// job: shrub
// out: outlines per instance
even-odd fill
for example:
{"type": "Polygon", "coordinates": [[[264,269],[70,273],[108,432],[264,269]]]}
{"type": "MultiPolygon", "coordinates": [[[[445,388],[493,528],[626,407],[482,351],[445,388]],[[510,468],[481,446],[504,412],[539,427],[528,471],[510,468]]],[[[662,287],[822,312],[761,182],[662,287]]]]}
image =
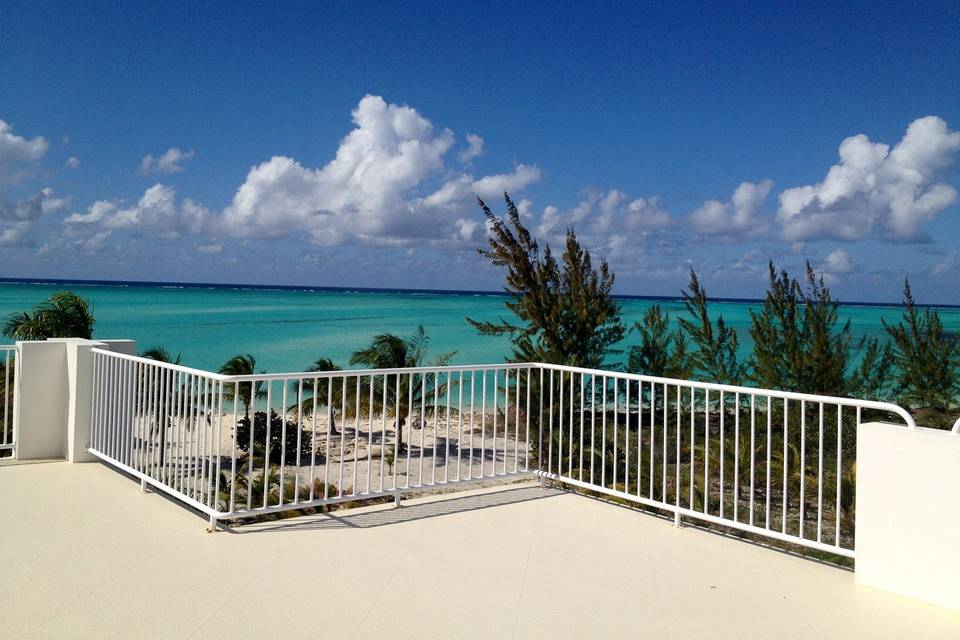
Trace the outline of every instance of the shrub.
{"type": "MultiPolygon", "coordinates": [[[[312,433],[307,430],[301,430],[297,422],[286,420],[284,431],[284,420],[272,409],[270,413],[269,462],[279,464],[283,454],[286,464],[293,465],[297,463],[297,453],[298,433],[300,440],[300,446],[299,451],[301,464],[309,461],[312,448],[312,433]],[[286,440],[283,444],[284,432],[286,440]]],[[[263,458],[267,439],[267,418],[265,412],[260,411],[254,414],[253,423],[253,455],[263,458]]],[[[237,431],[238,447],[243,451],[249,453],[250,439],[250,419],[245,417],[238,420],[237,431]]]]}

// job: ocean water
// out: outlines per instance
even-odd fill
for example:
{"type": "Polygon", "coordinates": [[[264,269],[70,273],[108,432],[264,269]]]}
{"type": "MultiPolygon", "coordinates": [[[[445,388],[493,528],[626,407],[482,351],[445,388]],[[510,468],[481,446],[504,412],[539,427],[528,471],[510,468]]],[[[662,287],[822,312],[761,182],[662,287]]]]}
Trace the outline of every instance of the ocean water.
{"type": "MultiPolygon", "coordinates": [[[[327,356],[345,367],[352,352],[368,344],[373,335],[386,332],[408,335],[423,323],[431,338],[430,353],[457,351],[453,363],[482,364],[502,362],[509,353],[508,340],[481,336],[464,320],[467,316],[480,320],[496,320],[507,315],[502,295],[477,293],[271,289],[211,286],[210,287],[64,283],[0,283],[0,320],[15,311],[29,309],[57,290],[69,289],[91,300],[96,318],[95,338],[135,338],[140,350],[157,345],[182,355],[182,364],[213,371],[236,353],[253,353],[259,367],[270,372],[304,371],[318,356],[327,356]]],[[[897,306],[843,305],[840,310],[841,319],[850,319],[855,343],[861,336],[883,336],[881,318],[896,322],[902,312],[897,306]]],[[[749,335],[749,308],[758,308],[759,302],[719,301],[711,304],[711,316],[721,315],[740,335],[742,355],[747,356],[751,347],[749,335]]],[[[684,312],[681,300],[631,299],[622,299],[624,321],[630,326],[658,301],[674,321],[684,312]]],[[[947,331],[960,332],[960,307],[940,308],[947,331]]],[[[622,346],[636,343],[636,334],[630,333],[622,346]]]]}

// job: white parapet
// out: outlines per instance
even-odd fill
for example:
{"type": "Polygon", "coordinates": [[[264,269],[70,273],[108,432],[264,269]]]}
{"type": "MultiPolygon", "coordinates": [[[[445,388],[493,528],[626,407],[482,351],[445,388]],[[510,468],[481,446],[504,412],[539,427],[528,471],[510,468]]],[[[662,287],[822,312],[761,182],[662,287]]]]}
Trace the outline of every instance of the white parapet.
{"type": "Polygon", "coordinates": [[[90,431],[92,380],[92,348],[97,347],[127,354],[135,354],[136,344],[131,340],[107,340],[99,341],[71,338],[17,342],[17,371],[14,413],[16,440],[15,455],[19,460],[62,458],[74,462],[83,462],[96,460],[85,451],[89,443],[90,431]]]}
{"type": "Polygon", "coordinates": [[[856,503],[856,582],[960,611],[960,542],[957,537],[960,527],[960,436],[947,431],[921,428],[913,429],[882,423],[865,423],[858,427],[856,503]]]}

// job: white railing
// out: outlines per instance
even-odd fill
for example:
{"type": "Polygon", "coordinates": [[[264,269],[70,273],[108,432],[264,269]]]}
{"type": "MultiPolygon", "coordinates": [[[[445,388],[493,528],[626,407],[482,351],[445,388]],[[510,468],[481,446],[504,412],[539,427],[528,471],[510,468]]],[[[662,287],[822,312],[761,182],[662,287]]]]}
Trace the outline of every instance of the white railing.
{"type": "Polygon", "coordinates": [[[893,404],[670,379],[545,364],[516,364],[226,376],[94,349],[92,453],[206,513],[212,521],[402,494],[427,488],[529,473],[551,480],[662,510],[677,519],[693,519],[844,556],[854,556],[856,428],[866,419],[900,420],[909,428],[916,428],[908,412],[893,404]]]}
{"type": "Polygon", "coordinates": [[[911,416],[900,407],[886,403],[661,378],[552,365],[541,365],[547,395],[541,431],[541,474],[549,479],[667,511],[678,521],[686,517],[845,556],[854,556],[853,513],[855,491],[856,429],[868,411],[883,419],[900,418],[910,429],[916,426],[911,416]]]}
{"type": "Polygon", "coordinates": [[[16,382],[16,347],[12,345],[0,345],[0,386],[0,425],[0,452],[15,449],[15,443],[13,403],[16,382]]]}
{"type": "Polygon", "coordinates": [[[463,483],[530,472],[530,365],[501,365],[225,376],[93,348],[94,367],[91,453],[208,514],[212,521],[401,494],[447,484],[463,483]]]}

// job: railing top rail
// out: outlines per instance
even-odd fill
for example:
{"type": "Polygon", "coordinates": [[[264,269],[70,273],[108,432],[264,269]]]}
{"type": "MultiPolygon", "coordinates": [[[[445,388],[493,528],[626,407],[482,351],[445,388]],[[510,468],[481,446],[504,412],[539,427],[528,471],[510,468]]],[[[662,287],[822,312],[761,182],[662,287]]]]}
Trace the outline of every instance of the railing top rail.
{"type": "Polygon", "coordinates": [[[306,379],[352,376],[389,375],[401,373],[451,373],[497,369],[530,369],[540,365],[529,363],[510,363],[467,365],[428,366],[420,367],[340,370],[246,374],[242,375],[226,375],[142,357],[115,352],[99,348],[92,348],[93,352],[125,360],[139,362],[181,372],[208,377],[223,382],[251,382],[306,379]]]}
{"type": "Polygon", "coordinates": [[[409,373],[413,374],[436,373],[451,373],[499,369],[522,370],[534,368],[540,365],[533,363],[501,363],[497,364],[459,365],[413,367],[401,368],[355,369],[324,371],[295,372],[268,374],[257,374],[226,376],[224,379],[229,382],[254,382],[259,381],[325,378],[348,376],[388,375],[409,373]]]}
{"type": "Polygon", "coordinates": [[[213,379],[220,381],[227,381],[231,377],[216,373],[152,359],[139,356],[125,354],[94,347],[91,352],[122,360],[137,362],[170,370],[213,379]]]}
{"type": "MultiPolygon", "coordinates": [[[[900,416],[909,428],[916,428],[916,424],[912,416],[903,408],[891,403],[833,396],[828,396],[723,384],[643,375],[537,362],[537,366],[544,368],[568,372],[619,378],[628,380],[694,388],[752,395],[759,395],[790,400],[804,401],[887,411],[900,416]]],[[[955,427],[954,431],[960,433],[960,419],[955,427]]]]}

